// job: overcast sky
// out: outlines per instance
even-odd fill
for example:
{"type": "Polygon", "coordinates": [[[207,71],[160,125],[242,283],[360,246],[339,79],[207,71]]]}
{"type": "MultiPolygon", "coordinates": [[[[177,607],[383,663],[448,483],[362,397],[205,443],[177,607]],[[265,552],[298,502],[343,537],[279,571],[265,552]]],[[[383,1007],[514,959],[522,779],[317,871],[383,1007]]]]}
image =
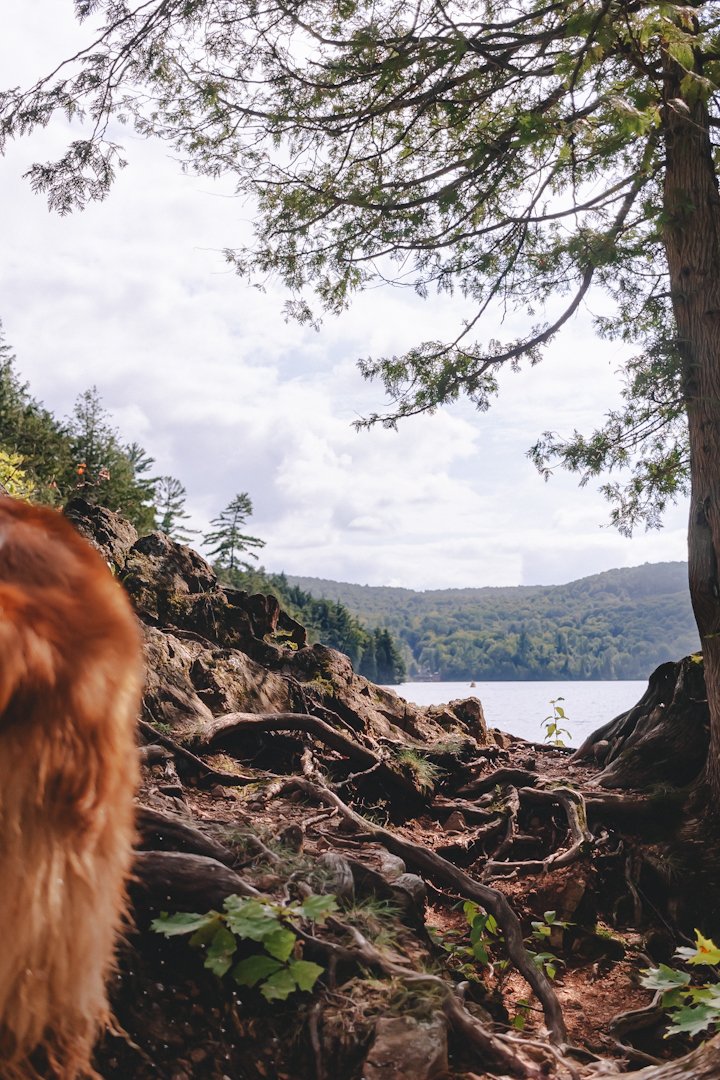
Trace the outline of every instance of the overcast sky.
{"type": "MultiPolygon", "coordinates": [[[[121,131],[129,162],[107,201],[63,219],[52,214],[21,177],[32,161],[47,159],[63,147],[68,130],[60,123],[12,147],[0,164],[0,320],[33,393],[58,415],[67,415],[80,391],[94,384],[126,441],[138,440],[156,460],[156,471],[177,476],[186,486],[194,526],[202,531],[238,491],[248,491],[256,508],[249,530],[268,541],[261,558],[268,570],[419,589],[471,586],[560,583],[613,567],[686,558],[686,505],[668,514],[664,530],[624,539],[607,525],[608,508],[596,490],[560,473],[545,484],[524,455],[542,430],[589,430],[618,399],[622,347],[595,340],[586,310],[551,348],[544,362],[531,371],[504,377],[501,397],[487,414],[478,414],[466,403],[402,424],[400,431],[354,432],[352,420],[384,405],[380,387],[364,383],[355,367],[356,358],[400,352],[415,342],[453,332],[464,309],[442,297],[422,302],[404,291],[377,289],[358,298],[345,316],[327,321],[319,333],[283,321],[284,291],[271,281],[262,292],[243,283],[227,269],[220,251],[246,237],[252,210],[233,197],[232,184],[184,175],[167,148],[121,131]]],[[[74,24],[71,0],[4,0],[0,72],[2,86],[28,83],[84,39],[74,24]]],[[[504,330],[489,325],[482,334],[484,341],[504,330]]]]}

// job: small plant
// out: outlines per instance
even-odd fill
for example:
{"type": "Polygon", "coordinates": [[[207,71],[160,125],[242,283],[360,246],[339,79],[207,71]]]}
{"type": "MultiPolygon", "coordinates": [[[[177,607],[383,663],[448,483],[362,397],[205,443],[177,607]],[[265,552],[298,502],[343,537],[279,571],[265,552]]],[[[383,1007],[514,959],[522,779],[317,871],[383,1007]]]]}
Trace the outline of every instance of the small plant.
{"type": "Polygon", "coordinates": [[[232,894],[224,900],[223,912],[211,911],[205,914],[186,913],[164,914],[152,922],[152,929],[168,937],[191,934],[189,945],[206,950],[204,966],[221,978],[232,969],[231,976],[238,985],[257,988],[267,1001],[285,1001],[294,991],[310,991],[324,970],[320,965],[296,957],[298,936],[288,923],[292,919],[321,923],[338,907],[333,895],[311,895],[300,903],[284,905],[265,899],[246,899],[232,894]],[[238,948],[238,940],[255,942],[261,945],[264,951],[249,955],[234,964],[234,958],[238,948]]]}
{"type": "Polygon", "coordinates": [[[515,1030],[522,1031],[526,1026],[528,1014],[531,1008],[530,1003],[524,999],[518,999],[516,1002],[517,1008],[517,1012],[512,1021],[512,1026],[515,1030]]]}
{"type": "MultiPolygon", "coordinates": [[[[720,980],[714,978],[699,985],[691,985],[691,975],[662,964],[658,968],[645,969],[642,975],[641,982],[646,988],[661,992],[660,1004],[667,1012],[671,1022],[666,1032],[665,1038],[678,1034],[695,1035],[708,1030],[714,1032],[720,1029],[720,980]]],[[[696,929],[696,943],[694,948],[684,947],[676,949],[675,956],[693,966],[705,966],[716,969],[720,963],[720,950],[711,939],[707,939],[696,929]]]]}
{"type": "Polygon", "coordinates": [[[552,711],[541,723],[545,730],[544,740],[553,746],[565,748],[566,744],[562,737],[564,735],[571,739],[571,733],[567,728],[559,726],[561,722],[567,722],[568,720],[563,707],[558,703],[564,701],[564,697],[560,696],[554,699],[551,699],[549,703],[552,707],[552,711]]]}
{"type": "MultiPolygon", "coordinates": [[[[548,944],[553,934],[553,928],[566,929],[571,923],[557,919],[556,912],[550,910],[543,913],[543,919],[531,922],[532,931],[530,938],[544,945],[548,944]]],[[[553,953],[549,951],[536,952],[528,949],[529,954],[536,965],[542,969],[551,980],[555,979],[559,965],[564,965],[564,961],[553,953]]]]}
{"type": "Polygon", "coordinates": [[[400,768],[410,774],[418,789],[422,792],[431,792],[443,771],[441,768],[413,749],[404,749],[397,754],[396,761],[400,768]]]}
{"type": "MultiPolygon", "coordinates": [[[[494,961],[493,950],[504,941],[496,920],[491,914],[484,912],[473,902],[467,901],[461,906],[470,931],[470,940],[467,944],[467,930],[451,930],[436,936],[441,946],[449,955],[449,960],[453,962],[453,966],[468,978],[477,979],[476,966],[489,967],[494,961]]],[[[503,967],[507,961],[500,961],[503,967]]]]}

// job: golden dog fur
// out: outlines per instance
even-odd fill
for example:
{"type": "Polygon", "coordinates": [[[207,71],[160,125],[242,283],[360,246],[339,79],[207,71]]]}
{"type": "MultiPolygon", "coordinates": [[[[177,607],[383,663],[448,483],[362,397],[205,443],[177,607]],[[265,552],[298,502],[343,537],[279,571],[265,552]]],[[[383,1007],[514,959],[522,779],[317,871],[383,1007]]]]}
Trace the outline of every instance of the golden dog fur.
{"type": "Polygon", "coordinates": [[[133,800],[138,774],[135,728],[141,689],[141,655],[138,628],[128,601],[102,559],[59,513],[1,496],[0,503],[0,1073],[1,1080],[27,1080],[38,1077],[66,1080],[97,1075],[90,1065],[93,1043],[109,1016],[105,984],[113,968],[115,944],[126,912],[126,885],[134,843],[133,800]]]}

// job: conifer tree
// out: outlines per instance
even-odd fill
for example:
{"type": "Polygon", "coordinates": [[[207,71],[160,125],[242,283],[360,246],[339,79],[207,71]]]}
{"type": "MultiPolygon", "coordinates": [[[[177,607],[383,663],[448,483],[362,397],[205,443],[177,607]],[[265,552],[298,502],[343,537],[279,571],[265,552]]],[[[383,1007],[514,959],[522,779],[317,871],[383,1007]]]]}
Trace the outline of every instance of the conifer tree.
{"type": "Polygon", "coordinates": [[[212,519],[210,524],[216,527],[204,535],[203,540],[209,547],[209,557],[215,558],[217,567],[231,571],[239,569],[249,570],[252,566],[243,555],[253,559],[259,558],[253,548],[259,549],[265,546],[264,540],[245,534],[241,531],[254,510],[249,496],[245,491],[237,494],[234,498],[216,518],[212,519]]]}
{"type": "Polygon", "coordinates": [[[183,484],[173,476],[166,475],[158,478],[155,484],[155,496],[157,504],[158,530],[179,543],[189,543],[193,535],[197,535],[197,530],[188,529],[185,523],[191,518],[185,508],[186,498],[186,490],[183,484]]]}

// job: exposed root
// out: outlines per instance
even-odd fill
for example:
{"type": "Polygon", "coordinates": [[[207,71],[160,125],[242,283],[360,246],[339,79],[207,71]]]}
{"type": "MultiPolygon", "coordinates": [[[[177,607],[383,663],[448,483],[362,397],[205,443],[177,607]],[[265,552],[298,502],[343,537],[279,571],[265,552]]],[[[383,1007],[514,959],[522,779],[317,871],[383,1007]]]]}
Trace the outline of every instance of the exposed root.
{"type": "Polygon", "coordinates": [[[518,919],[502,893],[476,881],[464,872],[426,847],[400,838],[395,833],[369,822],[350,808],[330,788],[295,776],[284,783],[283,792],[301,790],[311,798],[335,807],[346,820],[351,821],[368,837],[383,843],[389,850],[442,884],[452,887],[465,897],[477,902],[495,917],[504,934],[508,954],[512,962],[531,987],[541,1003],[552,1040],[557,1043],[566,1042],[566,1030],[561,1008],[553,987],[543,972],[535,965],[525,949],[522,930],[518,919]]]}
{"type": "Polygon", "coordinates": [[[161,844],[163,849],[203,856],[216,860],[224,865],[232,868],[237,860],[231,851],[222,844],[214,840],[176,815],[163,813],[153,808],[141,804],[137,806],[136,821],[142,845],[157,851],[156,845],[161,844]]]}
{"type": "Polygon", "coordinates": [[[505,808],[506,818],[505,835],[495,853],[492,860],[488,861],[481,876],[481,880],[486,880],[492,876],[492,869],[505,853],[510,850],[517,833],[517,819],[520,807],[520,799],[517,789],[511,786],[507,791],[505,808]]]}
{"type": "Polygon", "coordinates": [[[192,854],[175,852],[150,851],[136,853],[133,870],[135,881],[132,887],[134,897],[141,907],[159,910],[206,910],[219,907],[227,895],[256,896],[262,895],[231,869],[214,859],[192,854]]]}
{"type": "Polygon", "coordinates": [[[159,731],[153,725],[138,719],[138,728],[144,735],[154,743],[158,743],[171,751],[174,756],[192,765],[198,770],[205,781],[209,781],[227,786],[239,786],[257,782],[257,776],[246,776],[233,773],[225,773],[215,769],[198,756],[185,748],[180,743],[159,731]]]}
{"type": "Polygon", "coordinates": [[[336,919],[330,919],[329,925],[352,936],[357,961],[365,966],[378,968],[388,976],[402,979],[407,985],[420,983],[438,988],[444,996],[443,1009],[448,1020],[467,1040],[482,1051],[484,1057],[489,1057],[501,1067],[516,1076],[530,1080],[539,1080],[546,1073],[535,1062],[528,1060],[519,1047],[515,1048],[505,1036],[494,1032],[466,1009],[449,984],[438,976],[417,971],[391,960],[368,941],[356,927],[349,926],[336,919]]]}
{"type": "Polygon", "coordinates": [[[524,873],[542,873],[570,865],[589,849],[593,842],[593,836],[588,828],[584,796],[573,789],[559,787],[550,789],[534,788],[522,788],[519,793],[520,799],[531,802],[557,802],[564,808],[567,818],[569,834],[573,842],[566,850],[554,852],[542,860],[527,860],[512,862],[498,862],[497,857],[484,868],[483,878],[506,876],[515,872],[524,873]]]}
{"type": "Polygon", "coordinates": [[[511,784],[517,786],[533,786],[541,779],[537,773],[525,769],[513,768],[500,768],[487,775],[472,781],[457,790],[460,796],[476,796],[491,792],[497,787],[501,787],[511,784]]]}
{"type": "Polygon", "coordinates": [[[432,817],[443,818],[454,811],[460,811],[468,822],[475,822],[479,823],[488,822],[503,824],[498,811],[489,810],[479,807],[476,803],[462,799],[450,799],[442,797],[436,797],[428,812],[432,817]]]}
{"type": "Polygon", "coordinates": [[[358,766],[363,773],[376,772],[379,780],[390,788],[417,801],[419,795],[418,790],[403,774],[374,752],[317,717],[310,714],[284,712],[280,713],[231,713],[217,718],[208,724],[203,734],[195,742],[196,749],[205,752],[230,745],[240,736],[253,732],[305,732],[339,753],[358,766]]]}

